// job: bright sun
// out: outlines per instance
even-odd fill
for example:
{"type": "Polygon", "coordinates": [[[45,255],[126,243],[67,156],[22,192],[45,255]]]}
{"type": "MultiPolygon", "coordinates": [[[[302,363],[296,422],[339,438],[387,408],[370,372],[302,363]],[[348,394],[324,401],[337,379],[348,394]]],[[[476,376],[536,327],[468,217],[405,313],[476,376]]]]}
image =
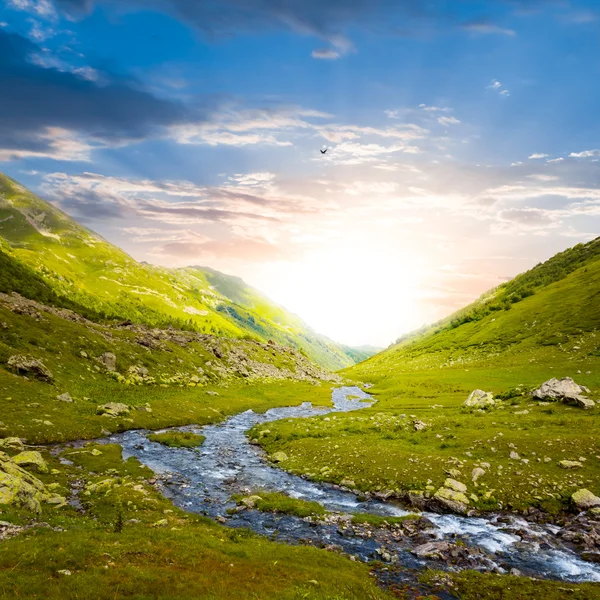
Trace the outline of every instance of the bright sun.
{"type": "Polygon", "coordinates": [[[389,255],[377,248],[364,246],[360,243],[338,242],[317,253],[307,255],[301,262],[290,262],[265,265],[254,284],[274,300],[300,316],[313,328],[340,342],[354,345],[368,343],[386,346],[403,333],[423,325],[423,314],[420,298],[424,273],[422,262],[410,256],[385,260],[389,255]]]}

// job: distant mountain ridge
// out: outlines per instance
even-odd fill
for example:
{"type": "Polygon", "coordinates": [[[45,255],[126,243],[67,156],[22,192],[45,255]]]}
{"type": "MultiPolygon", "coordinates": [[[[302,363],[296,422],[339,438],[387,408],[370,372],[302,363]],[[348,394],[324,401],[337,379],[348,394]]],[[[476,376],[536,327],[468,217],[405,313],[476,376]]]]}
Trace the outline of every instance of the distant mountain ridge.
{"type": "MultiPolygon", "coordinates": [[[[253,337],[264,342],[271,340],[298,349],[315,362],[331,370],[347,367],[368,356],[368,352],[343,346],[314,331],[299,318],[271,301],[238,277],[229,276],[208,267],[193,267],[171,269],[140,263],[92,231],[81,225],[62,211],[30,192],[15,180],[0,173],[0,251],[14,260],[11,269],[16,269],[14,261],[28,268],[47,288],[43,294],[52,301],[100,318],[129,320],[153,327],[171,326],[233,338],[253,337]]],[[[8,278],[0,278],[0,282],[5,281],[3,291],[18,291],[27,297],[27,286],[21,290],[8,289],[8,278]]],[[[40,292],[39,281],[34,287],[40,292]]]]}

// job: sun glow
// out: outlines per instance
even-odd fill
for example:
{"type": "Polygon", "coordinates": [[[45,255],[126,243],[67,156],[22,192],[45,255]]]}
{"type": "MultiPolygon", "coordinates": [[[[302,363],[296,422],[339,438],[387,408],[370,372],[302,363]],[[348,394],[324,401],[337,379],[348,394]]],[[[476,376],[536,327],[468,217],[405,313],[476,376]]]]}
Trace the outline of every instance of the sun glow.
{"type": "Polygon", "coordinates": [[[357,345],[368,342],[386,346],[394,340],[403,332],[419,327],[423,322],[423,312],[420,300],[424,275],[423,260],[410,255],[390,257],[381,247],[363,245],[361,239],[332,244],[318,252],[309,254],[300,262],[273,263],[265,266],[252,282],[271,298],[302,317],[311,327],[342,343],[357,345]]]}

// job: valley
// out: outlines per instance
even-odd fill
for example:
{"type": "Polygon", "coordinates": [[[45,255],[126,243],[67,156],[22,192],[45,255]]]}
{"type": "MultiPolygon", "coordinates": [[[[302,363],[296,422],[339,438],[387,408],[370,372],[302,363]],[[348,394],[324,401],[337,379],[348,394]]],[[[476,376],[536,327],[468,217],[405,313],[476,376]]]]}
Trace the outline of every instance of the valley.
{"type": "Polygon", "coordinates": [[[139,263],[8,178],[1,176],[0,229],[0,589],[2,597],[85,598],[307,598],[311,599],[456,598],[596,598],[600,592],[600,448],[598,444],[600,372],[600,240],[578,245],[482,296],[478,301],[432,326],[403,337],[383,352],[345,347],[326,338],[237,279],[207,268],[165,269],[139,263]],[[564,397],[532,394],[546,381],[569,377],[576,392],[564,397]]]}

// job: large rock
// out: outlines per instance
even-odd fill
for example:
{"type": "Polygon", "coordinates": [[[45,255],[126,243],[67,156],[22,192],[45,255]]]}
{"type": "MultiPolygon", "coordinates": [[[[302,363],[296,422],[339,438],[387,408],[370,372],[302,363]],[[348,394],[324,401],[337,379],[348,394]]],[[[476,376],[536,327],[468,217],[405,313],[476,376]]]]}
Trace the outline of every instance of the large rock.
{"type": "Polygon", "coordinates": [[[271,455],[271,460],[274,462],[283,462],[289,459],[288,458],[288,457],[284,452],[280,451],[271,455]]]}
{"type": "Polygon", "coordinates": [[[97,414],[108,417],[116,417],[125,415],[129,414],[130,410],[131,410],[129,406],[122,403],[111,402],[97,407],[97,414]]]}
{"type": "Polygon", "coordinates": [[[583,510],[587,510],[591,508],[600,507],[600,498],[594,495],[593,493],[586,489],[580,489],[571,495],[571,499],[573,503],[578,509],[583,510]]]}
{"type": "Polygon", "coordinates": [[[5,449],[9,449],[14,450],[23,451],[25,446],[23,442],[20,438],[16,437],[8,437],[6,438],[0,439],[0,448],[5,449]]]}
{"type": "Polygon", "coordinates": [[[476,388],[469,396],[465,401],[463,405],[467,407],[478,408],[482,408],[492,406],[494,406],[496,403],[491,392],[486,392],[482,390],[476,388]]]}
{"type": "Polygon", "coordinates": [[[49,383],[53,381],[53,375],[45,365],[39,360],[31,357],[20,355],[12,355],[8,361],[8,367],[14,372],[20,375],[31,376],[41,381],[44,381],[49,383]]]}
{"type": "Polygon", "coordinates": [[[116,357],[114,353],[110,352],[105,352],[100,356],[98,360],[105,366],[108,371],[116,371],[116,357]]]}
{"type": "Polygon", "coordinates": [[[68,392],[66,392],[57,396],[57,400],[64,402],[71,403],[73,403],[73,399],[68,392]]]}
{"type": "Polygon", "coordinates": [[[566,469],[577,469],[582,467],[583,465],[580,461],[568,460],[561,460],[558,464],[561,468],[566,469]]]}
{"type": "Polygon", "coordinates": [[[47,502],[53,504],[63,504],[65,499],[49,491],[39,479],[16,464],[9,456],[0,451],[0,504],[12,505],[25,508],[35,512],[40,512],[41,508],[41,502],[47,502]]]}
{"type": "Polygon", "coordinates": [[[580,407],[585,409],[594,407],[595,403],[584,395],[584,393],[589,393],[589,389],[584,386],[579,386],[571,377],[567,377],[560,380],[553,378],[543,383],[538,389],[533,392],[533,396],[539,400],[552,402],[557,400],[580,407]]]}
{"type": "Polygon", "coordinates": [[[28,470],[34,470],[41,473],[48,473],[48,465],[39,451],[24,451],[12,458],[14,463],[28,470]]]}
{"type": "Polygon", "coordinates": [[[415,547],[411,551],[412,553],[420,558],[425,558],[442,559],[444,556],[452,547],[450,543],[443,541],[437,542],[428,542],[415,547]]]}
{"type": "Polygon", "coordinates": [[[442,508],[458,514],[466,514],[467,510],[468,510],[469,500],[463,492],[457,491],[448,487],[441,487],[434,495],[434,499],[442,508]]]}

